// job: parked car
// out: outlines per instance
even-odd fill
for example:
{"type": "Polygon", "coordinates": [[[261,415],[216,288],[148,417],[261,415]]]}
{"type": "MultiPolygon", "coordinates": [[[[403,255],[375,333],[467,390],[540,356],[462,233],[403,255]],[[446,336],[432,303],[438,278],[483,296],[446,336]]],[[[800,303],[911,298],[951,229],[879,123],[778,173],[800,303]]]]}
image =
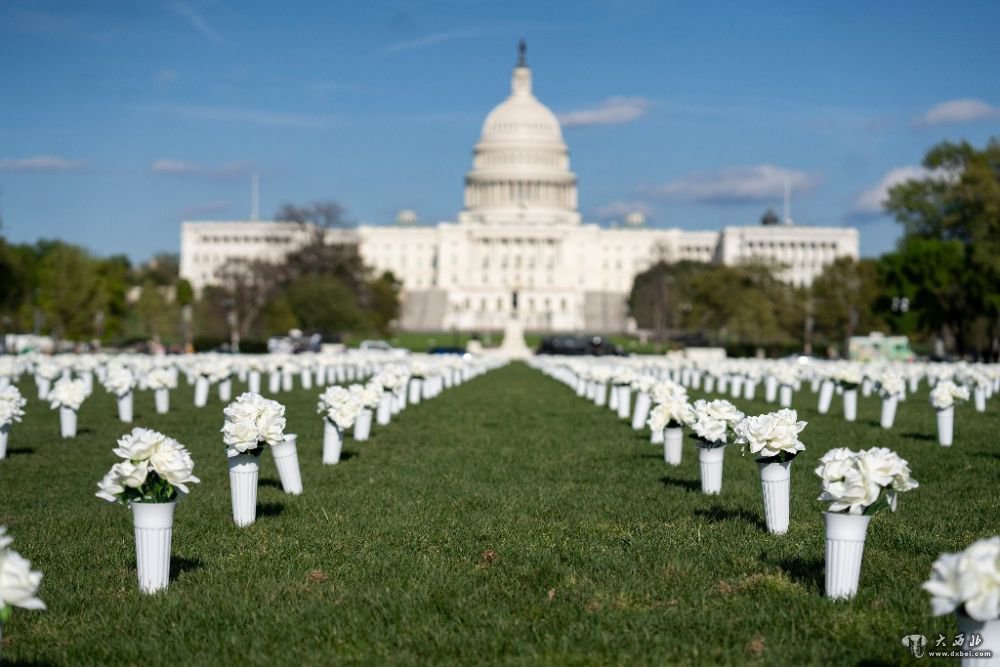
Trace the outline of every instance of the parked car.
{"type": "Polygon", "coordinates": [[[540,354],[566,355],[573,356],[605,356],[609,355],[624,356],[624,352],[621,348],[602,336],[595,335],[591,336],[575,335],[558,335],[544,337],[537,351],[540,354]]]}

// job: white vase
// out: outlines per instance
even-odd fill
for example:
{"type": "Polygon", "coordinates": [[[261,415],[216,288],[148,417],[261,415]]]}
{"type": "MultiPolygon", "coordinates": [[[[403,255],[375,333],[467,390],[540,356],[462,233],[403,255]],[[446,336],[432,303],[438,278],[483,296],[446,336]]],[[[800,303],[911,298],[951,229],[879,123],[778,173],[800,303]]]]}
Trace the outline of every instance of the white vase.
{"type": "Polygon", "coordinates": [[[953,443],[954,419],[954,406],[936,411],[938,437],[938,441],[941,446],[950,447],[953,443]]]}
{"type": "Polygon", "coordinates": [[[765,393],[764,400],[769,403],[772,403],[776,400],[778,388],[778,380],[773,376],[768,376],[765,380],[765,393]]]}
{"type": "Polygon", "coordinates": [[[984,389],[980,387],[976,387],[973,392],[974,398],[975,410],[978,412],[985,412],[986,406],[986,393],[984,389]]]}
{"type": "Polygon", "coordinates": [[[373,414],[371,409],[365,408],[359,412],[354,425],[353,436],[354,440],[358,442],[367,441],[370,436],[373,414]]]}
{"type": "Polygon", "coordinates": [[[301,475],[297,452],[297,436],[293,434],[285,434],[283,443],[270,447],[276,466],[282,487],[285,492],[292,495],[300,495],[303,490],[301,475]]]}
{"type": "Polygon", "coordinates": [[[682,447],[683,441],[683,429],[679,427],[667,427],[664,431],[664,458],[666,464],[676,466],[681,464],[683,451],[682,447]]]}
{"type": "Polygon", "coordinates": [[[826,534],[825,547],[826,568],[825,579],[826,596],[835,599],[846,599],[853,598],[857,592],[867,529],[872,516],[830,512],[824,512],[826,534]]]}
{"type": "Polygon", "coordinates": [[[0,459],[6,458],[10,429],[11,431],[11,423],[0,425],[0,459]]]}
{"type": "Polygon", "coordinates": [[[845,389],[843,395],[843,399],[844,417],[847,422],[852,422],[856,421],[857,415],[857,404],[858,392],[857,388],[845,389]]]}
{"type": "Polygon", "coordinates": [[[303,369],[300,374],[300,382],[303,389],[307,390],[312,389],[313,385],[313,380],[311,371],[308,369],[303,369]]]}
{"type": "Polygon", "coordinates": [[[765,462],[758,460],[761,480],[766,522],[769,531],[773,534],[784,534],[788,532],[790,511],[790,468],[792,461],[778,462],[765,462]]]}
{"type": "Polygon", "coordinates": [[[77,412],[71,408],[65,407],[59,408],[61,437],[66,438],[74,438],[77,433],[77,412]]]}
{"type": "Polygon", "coordinates": [[[631,425],[634,430],[641,430],[645,425],[651,405],[651,399],[648,393],[640,391],[637,395],[633,412],[631,425]]]}
{"type": "Polygon", "coordinates": [[[273,371],[268,374],[268,393],[272,395],[279,393],[281,389],[281,376],[280,371],[273,371]]]}
{"type": "Polygon", "coordinates": [[[721,492],[725,445],[712,447],[698,447],[702,490],[704,494],[717,495],[721,492]]]}
{"type": "Polygon", "coordinates": [[[882,403],[880,420],[880,424],[883,429],[891,429],[894,423],[898,402],[898,397],[894,396],[884,397],[882,403]]]}
{"type": "Polygon", "coordinates": [[[158,414],[167,414],[169,411],[169,406],[170,400],[169,389],[163,388],[154,390],[155,409],[158,414]]]}
{"type": "Polygon", "coordinates": [[[594,396],[594,402],[598,407],[602,407],[606,405],[608,400],[608,388],[607,384],[602,382],[596,384],[594,396]]]}
{"type": "Polygon", "coordinates": [[[960,610],[955,612],[959,632],[963,634],[966,639],[966,643],[962,650],[976,652],[991,651],[993,657],[989,658],[969,656],[960,658],[962,667],[1000,667],[1000,619],[994,619],[986,621],[977,621],[960,610]],[[970,635],[977,635],[982,639],[982,643],[973,648],[969,643],[970,635]]]}
{"type": "Polygon", "coordinates": [[[611,411],[616,411],[619,397],[617,386],[611,384],[607,406],[611,411]]]}
{"type": "Polygon", "coordinates": [[[715,381],[715,377],[711,375],[706,375],[704,381],[704,389],[705,393],[713,393],[714,389],[715,381]]]}
{"type": "Polygon", "coordinates": [[[140,590],[145,593],[154,593],[167,587],[169,580],[172,532],[176,501],[164,503],[132,503],[131,508],[133,512],[138,579],[140,590]]]}
{"type": "Polygon", "coordinates": [[[379,401],[376,418],[377,422],[381,427],[389,424],[391,419],[393,395],[389,392],[384,391],[379,401]]]}
{"type": "Polygon", "coordinates": [[[747,379],[744,384],[744,388],[743,395],[744,400],[754,400],[756,392],[758,381],[754,380],[747,379]]]}
{"type": "Polygon", "coordinates": [[[650,443],[655,445],[664,444],[665,438],[664,429],[652,429],[650,437],[650,443]]]}
{"type": "Polygon", "coordinates": [[[36,376],[37,394],[39,400],[42,401],[46,400],[51,389],[52,382],[49,379],[36,376]]]}
{"type": "Polygon", "coordinates": [[[737,376],[732,378],[730,386],[730,397],[734,399],[738,399],[742,396],[744,380],[742,377],[737,376]]]}
{"type": "Polygon", "coordinates": [[[248,372],[247,380],[248,386],[248,391],[251,393],[260,394],[261,380],[261,376],[260,371],[252,370],[248,372]]]}
{"type": "Polygon", "coordinates": [[[324,424],[324,437],[323,444],[322,463],[331,465],[339,463],[342,449],[342,434],[339,428],[330,419],[325,419],[324,424]]]}
{"type": "Polygon", "coordinates": [[[119,420],[124,423],[132,423],[134,416],[134,405],[133,392],[129,391],[125,394],[117,397],[117,405],[119,420]]]}
{"type": "Polygon", "coordinates": [[[207,403],[209,388],[210,387],[209,380],[203,376],[199,376],[196,381],[194,395],[194,407],[204,407],[207,403]]]}
{"type": "Polygon", "coordinates": [[[250,454],[241,454],[228,458],[229,473],[230,477],[233,518],[237,526],[244,527],[255,523],[258,479],[259,475],[259,465],[257,456],[250,454]]]}
{"type": "Polygon", "coordinates": [[[821,414],[828,414],[831,405],[835,387],[834,384],[831,380],[824,380],[820,387],[817,411],[821,414]]]}
{"type": "Polygon", "coordinates": [[[232,382],[231,378],[227,378],[219,382],[218,387],[218,398],[223,402],[230,402],[232,395],[232,382]]]}
{"type": "Polygon", "coordinates": [[[408,387],[408,403],[414,405],[420,403],[422,395],[422,384],[423,382],[421,378],[411,378],[408,387]]]}
{"type": "Polygon", "coordinates": [[[622,385],[617,387],[618,398],[616,406],[618,419],[628,419],[630,415],[631,389],[629,385],[622,385]]]}
{"type": "Polygon", "coordinates": [[[285,392],[289,392],[293,390],[294,382],[293,373],[289,371],[283,371],[281,375],[281,390],[285,392]]]}
{"type": "Polygon", "coordinates": [[[785,408],[790,408],[792,404],[793,391],[791,386],[787,385],[781,385],[779,391],[779,406],[785,408]]]}

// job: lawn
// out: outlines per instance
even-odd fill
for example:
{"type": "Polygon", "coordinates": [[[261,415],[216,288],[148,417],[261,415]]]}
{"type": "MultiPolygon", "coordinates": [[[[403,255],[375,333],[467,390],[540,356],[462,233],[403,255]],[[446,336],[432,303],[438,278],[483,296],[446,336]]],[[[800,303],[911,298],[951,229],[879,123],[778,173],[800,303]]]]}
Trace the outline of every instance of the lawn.
{"type": "MultiPolygon", "coordinates": [[[[176,510],[171,587],[152,597],[137,592],[130,513],[93,497],[96,483],[115,460],[110,450],[124,429],[114,418],[114,400],[99,390],[81,409],[79,438],[62,442],[56,413],[34,400],[11,435],[11,457],[0,463],[0,522],[8,526],[16,548],[45,574],[40,595],[50,608],[44,612],[17,610],[3,629],[3,659],[26,664],[91,665],[347,664],[840,664],[905,662],[904,634],[954,634],[954,620],[930,617],[928,597],[920,588],[938,554],[1000,532],[997,485],[1000,477],[996,400],[984,416],[965,404],[957,411],[955,447],[944,450],[934,440],[934,416],[923,393],[902,403],[893,432],[877,427],[878,398],[860,399],[858,423],[816,413],[814,394],[801,391],[795,406],[810,424],[802,435],[809,449],[793,464],[791,528],[785,537],[765,532],[757,466],[734,449],[727,451],[722,496],[701,495],[695,450],[688,441],[680,468],[666,467],[661,451],[609,412],[577,397],[568,388],[521,364],[513,364],[410,408],[365,444],[347,443],[345,460],[337,466],[320,466],[321,420],[315,413],[316,390],[277,395],[288,407],[289,430],[298,433],[305,492],[300,498],[283,495],[270,457],[263,457],[257,524],[241,530],[232,523],[218,399],[196,410],[188,386],[173,393],[171,415],[154,415],[151,394],[137,397],[137,423],[174,435],[192,450],[202,482],[176,510]],[[822,598],[824,538],[814,461],[831,446],[889,446],[907,459],[922,487],[901,497],[899,514],[880,514],[871,522],[858,598],[836,603],[822,598]]],[[[763,402],[733,401],[750,413],[769,409],[763,402]]]]}

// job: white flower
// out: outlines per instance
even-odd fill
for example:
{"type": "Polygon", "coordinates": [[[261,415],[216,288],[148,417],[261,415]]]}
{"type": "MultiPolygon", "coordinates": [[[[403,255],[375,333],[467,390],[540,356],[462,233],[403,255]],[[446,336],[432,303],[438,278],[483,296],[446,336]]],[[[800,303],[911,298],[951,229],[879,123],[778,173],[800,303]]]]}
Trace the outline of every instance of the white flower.
{"type": "Polygon", "coordinates": [[[118,440],[118,448],[112,449],[114,453],[125,460],[134,461],[141,461],[149,459],[156,450],[169,438],[161,433],[148,429],[137,427],[118,440]]]}
{"type": "Polygon", "coordinates": [[[692,429],[697,437],[706,443],[725,444],[727,439],[727,431],[745,416],[730,402],[723,400],[708,401],[701,399],[694,403],[693,410],[694,420],[691,425],[692,429]]]}
{"type": "Polygon", "coordinates": [[[632,385],[632,389],[639,392],[648,394],[658,381],[654,376],[642,374],[643,375],[637,375],[633,380],[632,385]]]}
{"type": "Polygon", "coordinates": [[[23,409],[27,402],[22,396],[16,387],[12,385],[8,386],[0,390],[0,427],[15,422],[20,422],[25,413],[23,409]]]}
{"type": "Polygon", "coordinates": [[[653,385],[650,391],[650,395],[653,403],[659,404],[666,403],[674,397],[680,397],[687,401],[687,392],[686,388],[679,384],[668,380],[664,380],[653,385]]]}
{"type": "Polygon", "coordinates": [[[969,617],[979,621],[988,621],[1000,618],[1000,536],[976,541],[963,552],[942,554],[933,565],[931,578],[921,586],[932,595],[932,610],[934,615],[944,615],[961,607],[969,617]]]}
{"type": "Polygon", "coordinates": [[[790,409],[781,409],[776,412],[755,416],[746,417],[735,426],[736,443],[748,447],[751,453],[767,458],[779,456],[782,452],[794,455],[806,448],[797,435],[808,425],[803,421],[797,421],[797,413],[790,409]]]}
{"type": "Polygon", "coordinates": [[[855,364],[845,364],[835,372],[834,377],[840,385],[846,388],[854,388],[862,382],[862,375],[860,367],[855,364]]]}
{"type": "Polygon", "coordinates": [[[886,491],[886,501],[892,511],[896,510],[898,493],[914,489],[920,485],[910,476],[909,463],[887,448],[874,448],[857,452],[842,448],[829,450],[820,460],[820,465],[815,471],[822,481],[823,491],[819,499],[830,502],[829,512],[845,512],[858,515],[877,502],[882,492],[886,491]]]}
{"type": "Polygon", "coordinates": [[[651,411],[647,423],[653,431],[661,431],[669,426],[677,427],[690,424],[694,418],[694,414],[690,405],[684,396],[676,395],[670,395],[665,402],[656,405],[651,411]]]}
{"type": "Polygon", "coordinates": [[[136,385],[136,380],[132,372],[128,369],[122,366],[113,366],[109,370],[103,382],[105,389],[116,396],[123,396],[129,393],[136,385]]]}
{"type": "Polygon", "coordinates": [[[905,383],[902,377],[893,371],[885,370],[878,378],[878,385],[880,394],[883,398],[902,397],[905,391],[905,383]]]}
{"type": "Polygon", "coordinates": [[[342,430],[346,430],[352,426],[362,408],[362,404],[357,397],[348,390],[338,386],[330,386],[320,396],[317,408],[318,413],[323,414],[342,430]]]}
{"type": "Polygon", "coordinates": [[[959,386],[950,380],[940,380],[930,392],[930,399],[932,404],[935,409],[942,410],[950,408],[954,406],[956,400],[968,400],[970,395],[968,387],[959,386]]]}
{"type": "Polygon", "coordinates": [[[194,462],[187,449],[178,442],[170,438],[166,438],[158,449],[150,456],[149,462],[156,474],[183,493],[190,493],[187,484],[201,482],[198,478],[193,475],[194,462]]]}
{"type": "Polygon", "coordinates": [[[127,488],[140,489],[146,481],[150,467],[148,461],[142,461],[136,464],[129,461],[123,461],[113,465],[111,469],[98,484],[99,492],[95,495],[110,502],[117,502],[120,494],[124,493],[127,488]]]}
{"type": "MultiPolygon", "coordinates": [[[[43,574],[38,571],[31,570],[31,563],[15,551],[9,549],[5,546],[0,552],[0,608],[14,606],[27,609],[44,610],[46,605],[36,596],[43,574]]],[[[10,543],[9,538],[5,538],[6,542],[10,543]]]]}
{"type": "Polygon", "coordinates": [[[60,365],[51,361],[43,361],[37,364],[35,371],[38,376],[51,381],[61,376],[62,372],[62,369],[60,365]]]}
{"type": "Polygon", "coordinates": [[[284,415],[285,409],[280,403],[264,398],[258,394],[248,392],[241,395],[224,409],[225,421],[222,431],[229,457],[235,456],[257,448],[260,443],[274,445],[281,444],[284,440],[284,430],[286,423],[284,415]]]}
{"type": "Polygon", "coordinates": [[[168,369],[161,367],[150,369],[142,379],[142,386],[149,390],[167,389],[171,387],[173,383],[173,375],[168,369]]]}
{"type": "Polygon", "coordinates": [[[66,407],[74,410],[78,410],[87,396],[86,390],[86,386],[83,380],[74,380],[64,379],[57,382],[48,395],[51,409],[66,407]]]}

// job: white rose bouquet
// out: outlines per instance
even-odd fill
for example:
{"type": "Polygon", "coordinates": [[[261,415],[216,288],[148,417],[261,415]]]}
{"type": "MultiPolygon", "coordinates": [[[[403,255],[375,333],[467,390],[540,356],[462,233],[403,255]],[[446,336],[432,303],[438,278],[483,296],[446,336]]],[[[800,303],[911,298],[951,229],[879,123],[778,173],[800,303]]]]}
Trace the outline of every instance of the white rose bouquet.
{"type": "Polygon", "coordinates": [[[116,396],[120,397],[124,396],[133,390],[137,383],[135,376],[127,367],[116,365],[109,368],[108,372],[102,384],[108,392],[116,396]]]}
{"type": "Polygon", "coordinates": [[[797,421],[797,414],[795,410],[785,408],[768,414],[746,417],[735,426],[736,444],[741,444],[744,453],[748,447],[750,452],[769,462],[784,462],[792,460],[798,453],[805,450],[805,445],[797,438],[808,422],[797,421]]]}
{"type": "Polygon", "coordinates": [[[15,422],[20,422],[25,413],[23,409],[27,402],[22,396],[17,388],[13,385],[9,385],[0,390],[0,427],[6,426],[15,422]]]}
{"type": "Polygon", "coordinates": [[[909,463],[887,448],[873,448],[856,452],[843,447],[829,450],[820,460],[820,464],[814,471],[822,480],[823,491],[818,500],[830,502],[829,511],[861,515],[871,515],[887,507],[892,511],[896,510],[898,494],[917,488],[920,484],[911,477],[909,463]]]}
{"type": "Polygon", "coordinates": [[[173,381],[173,377],[170,371],[163,367],[157,367],[149,370],[143,377],[141,384],[144,388],[150,390],[169,389],[172,385],[173,381]]]}
{"type": "Polygon", "coordinates": [[[647,423],[652,431],[661,431],[668,427],[675,428],[691,424],[694,418],[694,413],[691,406],[687,401],[685,396],[675,394],[667,397],[666,401],[655,406],[651,411],[647,423]]]}
{"type": "Polygon", "coordinates": [[[904,395],[905,387],[905,383],[902,377],[893,371],[887,370],[879,375],[877,379],[878,389],[882,398],[898,398],[904,395]]]}
{"type": "Polygon", "coordinates": [[[932,595],[932,611],[935,616],[946,614],[959,609],[969,617],[978,621],[989,621],[1000,618],[1000,536],[976,541],[963,552],[942,554],[933,565],[930,579],[921,587],[932,595]]]}
{"type": "Polygon", "coordinates": [[[224,442],[227,448],[227,456],[232,457],[244,454],[260,455],[262,451],[261,444],[277,445],[284,442],[284,429],[286,425],[285,407],[279,403],[256,394],[247,392],[241,395],[224,409],[225,421],[222,430],[224,442]]]}
{"type": "Polygon", "coordinates": [[[14,540],[6,535],[6,527],[0,525],[0,621],[5,621],[9,619],[13,607],[36,610],[44,610],[47,606],[36,596],[43,574],[40,572],[31,570],[31,563],[9,547],[14,540]]]}
{"type": "Polygon", "coordinates": [[[685,387],[675,382],[668,380],[664,380],[655,383],[652,387],[650,393],[653,403],[662,404],[674,399],[673,397],[678,396],[686,400],[687,395],[687,391],[685,387]]]}
{"type": "Polygon", "coordinates": [[[124,505],[135,503],[162,503],[173,502],[182,494],[190,493],[187,485],[201,481],[193,475],[194,463],[187,449],[176,440],[156,431],[137,427],[117,441],[119,446],[112,451],[123,460],[115,464],[99,483],[97,497],[124,505]]]}
{"type": "Polygon", "coordinates": [[[694,421],[690,424],[699,442],[699,446],[710,448],[724,446],[727,442],[727,435],[744,416],[731,402],[722,399],[709,401],[702,399],[695,401],[693,407],[694,421]]]}
{"type": "Polygon", "coordinates": [[[842,388],[847,389],[853,389],[858,387],[861,383],[863,379],[860,367],[855,364],[846,364],[837,370],[833,377],[842,388]]]}
{"type": "Polygon", "coordinates": [[[620,367],[612,374],[612,383],[617,386],[632,385],[636,377],[635,373],[631,368],[625,367],[620,367]]]}
{"type": "Polygon", "coordinates": [[[62,379],[54,385],[47,397],[50,402],[50,407],[54,409],[66,407],[75,411],[79,409],[87,396],[86,386],[83,380],[78,380],[62,379]]]}
{"type": "Polygon", "coordinates": [[[354,423],[362,408],[362,403],[357,395],[340,386],[330,386],[320,396],[316,412],[323,415],[332,422],[341,430],[349,429],[354,423]]]}
{"type": "Polygon", "coordinates": [[[657,379],[653,376],[646,374],[637,374],[632,382],[632,389],[636,391],[648,394],[657,383],[657,379]]]}
{"type": "Polygon", "coordinates": [[[62,367],[53,361],[41,361],[36,366],[35,371],[37,375],[46,380],[53,381],[61,376],[62,372],[62,367]]]}
{"type": "Polygon", "coordinates": [[[952,380],[940,380],[930,392],[930,400],[934,408],[938,410],[945,410],[954,406],[955,402],[959,400],[965,401],[969,400],[970,394],[968,387],[956,385],[952,380]]]}
{"type": "Polygon", "coordinates": [[[349,387],[349,391],[357,402],[365,409],[376,409],[383,393],[383,387],[379,384],[374,382],[370,382],[364,385],[358,384],[354,384],[349,387]]]}

